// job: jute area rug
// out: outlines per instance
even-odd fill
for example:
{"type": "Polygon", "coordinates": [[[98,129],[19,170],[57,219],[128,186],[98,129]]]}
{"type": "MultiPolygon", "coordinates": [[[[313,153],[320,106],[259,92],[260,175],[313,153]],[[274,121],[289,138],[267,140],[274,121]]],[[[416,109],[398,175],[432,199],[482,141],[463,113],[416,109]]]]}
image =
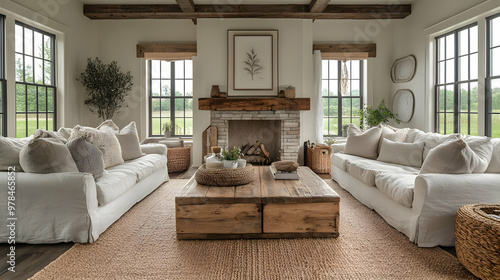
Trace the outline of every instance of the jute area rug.
{"type": "Polygon", "coordinates": [[[175,222],[174,199],[188,180],[172,180],[163,185],[128,212],[113,225],[93,244],[77,244],[37,274],[31,279],[476,279],[459,262],[457,258],[438,248],[420,248],[410,242],[408,238],[391,227],[377,214],[360,203],[331,180],[326,180],[341,196],[340,225],[340,234],[339,238],[315,239],[272,239],[180,241],[176,239],[175,222]]]}

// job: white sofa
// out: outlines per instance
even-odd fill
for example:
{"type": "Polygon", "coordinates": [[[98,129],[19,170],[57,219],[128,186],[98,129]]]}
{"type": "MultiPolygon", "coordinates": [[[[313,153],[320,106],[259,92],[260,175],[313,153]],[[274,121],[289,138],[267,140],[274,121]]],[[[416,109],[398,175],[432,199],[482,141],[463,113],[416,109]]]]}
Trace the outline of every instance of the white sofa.
{"type": "MultiPolygon", "coordinates": [[[[407,166],[375,160],[343,153],[345,144],[334,145],[331,160],[332,164],[331,175],[334,180],[363,204],[374,210],[392,226],[407,236],[420,247],[447,246],[454,246],[454,222],[455,214],[458,208],[466,204],[477,203],[500,203],[500,139],[492,139],[493,149],[491,161],[485,173],[461,174],[419,174],[419,167],[407,166]]],[[[412,128],[406,137],[405,142],[413,143],[433,139],[443,143],[446,137],[433,133],[426,133],[412,128]]]]}
{"type": "MultiPolygon", "coordinates": [[[[63,173],[39,174],[19,172],[15,174],[16,189],[15,196],[15,206],[16,228],[15,239],[16,243],[50,243],[69,242],[92,243],[112,224],[116,221],[135,204],[141,200],[157,188],[164,182],[169,180],[166,164],[167,148],[163,145],[141,145],[142,152],[146,154],[140,157],[110,168],[97,181],[90,173],[63,173]]],[[[8,172],[3,170],[0,174],[0,192],[2,193],[0,203],[0,220],[7,221],[7,192],[8,172]]],[[[11,232],[5,225],[0,227],[0,242],[7,243],[11,232]]]]}

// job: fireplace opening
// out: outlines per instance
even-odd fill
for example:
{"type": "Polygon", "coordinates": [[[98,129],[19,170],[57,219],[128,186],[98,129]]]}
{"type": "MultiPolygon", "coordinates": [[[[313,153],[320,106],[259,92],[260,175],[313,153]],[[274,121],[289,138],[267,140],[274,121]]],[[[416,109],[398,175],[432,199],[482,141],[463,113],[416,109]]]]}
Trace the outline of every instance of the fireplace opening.
{"type": "Polygon", "coordinates": [[[228,147],[231,148],[235,146],[241,148],[245,155],[242,157],[250,163],[255,164],[267,165],[275,161],[279,161],[281,157],[282,141],[281,136],[282,124],[282,120],[230,120],[228,123],[228,147]]]}

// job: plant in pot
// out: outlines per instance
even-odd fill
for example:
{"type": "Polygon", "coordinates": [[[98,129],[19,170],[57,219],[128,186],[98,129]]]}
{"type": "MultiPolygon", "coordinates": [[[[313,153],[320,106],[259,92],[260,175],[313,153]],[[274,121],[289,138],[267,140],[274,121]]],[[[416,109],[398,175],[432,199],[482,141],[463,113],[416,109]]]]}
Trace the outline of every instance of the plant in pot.
{"type": "Polygon", "coordinates": [[[103,120],[111,119],[115,113],[119,113],[122,107],[122,104],[132,87],[132,77],[129,71],[125,73],[122,72],[116,61],[113,61],[109,64],[104,64],[99,58],[95,58],[95,60],[88,58],[86,68],[76,80],[82,83],[86,89],[88,94],[87,99],[84,100],[84,104],[88,106],[89,110],[103,120]]]}
{"type": "Polygon", "coordinates": [[[342,137],[347,137],[348,127],[349,129],[349,124],[344,124],[342,127],[342,137]]]}
{"type": "Polygon", "coordinates": [[[229,150],[224,148],[221,153],[223,158],[223,162],[224,168],[237,168],[238,166],[238,158],[239,160],[241,154],[241,150],[239,148],[235,146],[232,150],[229,150]]]}
{"type": "Polygon", "coordinates": [[[172,121],[168,121],[164,123],[163,123],[162,127],[162,131],[164,131],[164,137],[166,138],[170,138],[171,136],[171,134],[173,126],[171,122],[172,121]]]}
{"type": "Polygon", "coordinates": [[[394,119],[399,125],[401,121],[397,118],[397,114],[392,113],[385,105],[385,100],[383,99],[379,105],[375,110],[371,105],[360,110],[359,114],[360,116],[360,126],[363,130],[367,124],[367,128],[373,127],[378,125],[382,123],[387,123],[390,119],[394,119]]]}

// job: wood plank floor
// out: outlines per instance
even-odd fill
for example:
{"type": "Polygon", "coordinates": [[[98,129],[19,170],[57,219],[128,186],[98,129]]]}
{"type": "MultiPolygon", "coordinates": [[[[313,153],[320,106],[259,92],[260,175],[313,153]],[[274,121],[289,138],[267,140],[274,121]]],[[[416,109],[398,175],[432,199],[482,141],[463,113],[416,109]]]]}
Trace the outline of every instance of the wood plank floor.
{"type": "MultiPolygon", "coordinates": [[[[9,251],[10,245],[6,244],[0,244],[0,253],[1,257],[0,268],[0,280],[21,279],[28,279],[60,256],[74,245],[74,243],[46,244],[16,244],[16,272],[14,273],[7,270],[9,266],[6,262],[9,251]]],[[[169,173],[170,179],[188,179],[192,177],[198,168],[191,168],[183,172],[169,173]]],[[[443,247],[441,248],[456,256],[454,247],[443,247]]],[[[331,179],[330,174],[317,174],[323,179],[331,179]]]]}

